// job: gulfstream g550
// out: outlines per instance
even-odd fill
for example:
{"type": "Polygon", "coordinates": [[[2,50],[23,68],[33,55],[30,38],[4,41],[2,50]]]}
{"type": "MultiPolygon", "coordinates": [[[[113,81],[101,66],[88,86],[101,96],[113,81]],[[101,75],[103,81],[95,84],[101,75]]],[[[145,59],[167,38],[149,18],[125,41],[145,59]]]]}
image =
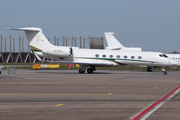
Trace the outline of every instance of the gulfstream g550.
{"type": "Polygon", "coordinates": [[[165,54],[157,52],[145,52],[139,51],[141,52],[135,51],[129,51],[131,52],[123,51],[109,50],[103,49],[105,50],[93,49],[80,49],[77,47],[72,47],[56,46],[51,44],[47,39],[42,32],[43,31],[39,28],[33,28],[31,27],[27,28],[21,28],[15,29],[5,28],[9,30],[14,30],[25,31],[27,37],[32,51],[37,59],[41,61],[41,59],[36,53],[36,51],[41,52],[43,56],[55,60],[57,60],[53,62],[60,63],[66,63],[77,64],[81,65],[81,68],[79,69],[79,73],[84,73],[86,70],[86,65],[91,67],[87,70],[88,73],[92,73],[96,70],[95,67],[100,66],[112,66],[123,65],[144,66],[161,66],[164,74],[166,75],[167,73],[164,68],[165,67],[176,66],[178,63],[175,61],[168,59],[165,54]]]}

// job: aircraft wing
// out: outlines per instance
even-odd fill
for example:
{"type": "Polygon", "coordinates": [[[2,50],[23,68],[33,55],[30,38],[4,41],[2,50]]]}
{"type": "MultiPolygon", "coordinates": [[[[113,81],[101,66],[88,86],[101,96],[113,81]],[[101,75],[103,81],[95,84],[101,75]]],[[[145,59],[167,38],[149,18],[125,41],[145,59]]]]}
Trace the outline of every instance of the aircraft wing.
{"type": "Polygon", "coordinates": [[[54,61],[44,60],[44,62],[55,63],[59,63],[72,64],[78,64],[82,65],[80,64],[87,65],[100,66],[114,66],[114,64],[104,63],[97,63],[83,62],[77,62],[63,61],[54,61]]]}

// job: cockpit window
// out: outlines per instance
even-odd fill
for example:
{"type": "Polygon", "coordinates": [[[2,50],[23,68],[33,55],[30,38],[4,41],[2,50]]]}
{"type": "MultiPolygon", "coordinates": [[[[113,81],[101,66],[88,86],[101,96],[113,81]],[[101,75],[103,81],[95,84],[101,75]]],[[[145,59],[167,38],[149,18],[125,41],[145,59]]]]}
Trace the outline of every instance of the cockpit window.
{"type": "Polygon", "coordinates": [[[167,58],[169,57],[165,54],[163,54],[162,53],[163,57],[167,58]]]}
{"type": "Polygon", "coordinates": [[[159,54],[160,57],[168,58],[168,56],[164,54],[159,54]]]}

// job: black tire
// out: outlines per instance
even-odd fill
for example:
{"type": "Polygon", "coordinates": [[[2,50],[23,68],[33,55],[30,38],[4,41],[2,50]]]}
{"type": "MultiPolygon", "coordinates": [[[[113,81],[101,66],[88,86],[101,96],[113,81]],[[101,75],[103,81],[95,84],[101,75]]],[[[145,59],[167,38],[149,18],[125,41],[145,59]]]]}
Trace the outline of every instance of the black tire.
{"type": "Polygon", "coordinates": [[[147,70],[148,72],[152,72],[152,68],[150,67],[148,67],[147,70]]]}
{"type": "Polygon", "coordinates": [[[166,75],[167,75],[167,71],[163,71],[163,74],[166,75]]]}
{"type": "Polygon", "coordinates": [[[80,69],[79,68],[79,73],[82,74],[85,72],[86,71],[84,71],[80,69]]]}
{"type": "Polygon", "coordinates": [[[93,71],[90,67],[89,69],[87,69],[88,74],[89,73],[93,73],[93,71]]]}

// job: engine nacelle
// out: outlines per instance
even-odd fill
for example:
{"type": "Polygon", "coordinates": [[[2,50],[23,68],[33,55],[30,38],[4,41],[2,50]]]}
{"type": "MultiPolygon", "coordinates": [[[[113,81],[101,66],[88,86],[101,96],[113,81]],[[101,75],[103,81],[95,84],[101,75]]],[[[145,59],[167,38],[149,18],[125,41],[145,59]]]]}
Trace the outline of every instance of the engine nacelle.
{"type": "Polygon", "coordinates": [[[44,50],[43,49],[43,53],[42,51],[43,55],[47,56],[45,57],[51,56],[66,57],[71,57],[73,55],[73,51],[72,47],[55,47],[57,48],[52,48],[44,50]]]}

